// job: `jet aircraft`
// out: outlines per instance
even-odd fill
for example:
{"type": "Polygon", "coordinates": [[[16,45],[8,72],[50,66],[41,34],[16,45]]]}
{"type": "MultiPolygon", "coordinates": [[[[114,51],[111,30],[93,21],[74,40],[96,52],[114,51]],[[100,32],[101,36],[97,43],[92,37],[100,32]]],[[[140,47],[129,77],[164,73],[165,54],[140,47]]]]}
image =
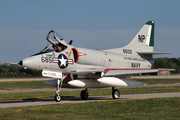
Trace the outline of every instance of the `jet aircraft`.
{"type": "Polygon", "coordinates": [[[120,92],[114,87],[118,87],[125,86],[123,87],[134,86],[141,86],[146,85],[140,82],[126,79],[126,77],[133,74],[148,73],[158,72],[158,69],[152,69],[154,62],[153,55],[158,54],[169,54],[167,53],[157,52],[153,52],[154,42],[154,21],[149,21],[145,23],[145,24],[129,44],[124,47],[120,48],[109,49],[103,50],[93,50],[84,48],[76,47],[72,45],[72,40],[67,44],[61,36],[53,30],[49,32],[46,38],[48,42],[52,45],[54,49],[50,48],[49,44],[40,52],[31,56],[20,61],[19,64],[25,68],[37,70],[42,70],[42,76],[54,78],[45,82],[45,84],[50,85],[56,87],[55,98],[54,96],[55,101],[60,102],[61,98],[60,94],[59,94],[61,87],[68,88],[85,88],[82,90],[80,95],[83,100],[88,99],[88,88],[97,88],[112,87],[112,95],[113,99],[118,99],[120,96],[120,92]],[[60,50],[57,48],[60,47],[60,50]]]}

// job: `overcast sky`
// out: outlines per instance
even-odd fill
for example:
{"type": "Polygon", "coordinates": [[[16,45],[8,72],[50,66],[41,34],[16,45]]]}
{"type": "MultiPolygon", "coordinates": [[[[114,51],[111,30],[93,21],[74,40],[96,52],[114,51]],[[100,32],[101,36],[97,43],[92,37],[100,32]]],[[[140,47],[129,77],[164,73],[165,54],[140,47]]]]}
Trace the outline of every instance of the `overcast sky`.
{"type": "Polygon", "coordinates": [[[73,40],[73,46],[102,50],[112,48],[122,47],[129,43],[147,21],[151,20],[155,20],[155,43],[154,52],[172,52],[175,54],[169,55],[159,55],[153,57],[180,57],[180,6],[180,0],[117,0],[1,0],[0,9],[0,56],[0,63],[9,62],[18,62],[23,59],[42,50],[47,44],[46,35],[52,29],[58,32],[64,39],[67,43],[71,40],[73,40]]]}

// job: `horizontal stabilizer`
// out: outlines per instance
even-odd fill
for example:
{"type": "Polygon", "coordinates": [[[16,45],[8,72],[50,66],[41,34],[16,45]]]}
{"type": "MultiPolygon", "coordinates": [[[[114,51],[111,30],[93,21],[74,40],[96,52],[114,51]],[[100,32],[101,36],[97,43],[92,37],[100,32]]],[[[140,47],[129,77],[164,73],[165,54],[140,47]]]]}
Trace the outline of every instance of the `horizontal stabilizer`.
{"type": "Polygon", "coordinates": [[[172,54],[174,53],[164,52],[137,52],[138,54],[149,55],[154,55],[167,54],[172,54]]]}

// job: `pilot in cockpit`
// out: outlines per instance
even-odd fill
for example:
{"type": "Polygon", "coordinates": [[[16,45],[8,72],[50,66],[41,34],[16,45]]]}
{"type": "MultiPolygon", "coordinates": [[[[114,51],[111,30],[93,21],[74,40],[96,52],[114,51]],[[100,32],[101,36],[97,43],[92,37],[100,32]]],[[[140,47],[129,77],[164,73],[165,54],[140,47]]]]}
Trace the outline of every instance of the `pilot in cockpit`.
{"type": "Polygon", "coordinates": [[[52,47],[55,52],[56,50],[56,45],[54,44],[53,43],[52,47]]]}
{"type": "Polygon", "coordinates": [[[63,51],[62,50],[62,46],[59,44],[53,44],[52,47],[54,50],[54,51],[59,52],[63,51]]]}
{"type": "Polygon", "coordinates": [[[61,52],[62,51],[62,47],[58,45],[56,47],[56,52],[61,52]]]}

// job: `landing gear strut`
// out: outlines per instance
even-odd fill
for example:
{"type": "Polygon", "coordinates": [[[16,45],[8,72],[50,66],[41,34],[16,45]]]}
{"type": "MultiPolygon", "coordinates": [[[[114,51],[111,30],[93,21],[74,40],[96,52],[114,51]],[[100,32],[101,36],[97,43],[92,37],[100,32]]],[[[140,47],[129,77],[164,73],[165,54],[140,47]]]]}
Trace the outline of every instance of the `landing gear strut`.
{"type": "Polygon", "coordinates": [[[120,95],[120,94],[119,90],[113,88],[115,87],[112,87],[112,88],[112,95],[113,99],[119,99],[120,95]]]}
{"type": "Polygon", "coordinates": [[[85,100],[88,99],[88,94],[87,87],[86,89],[81,91],[81,99],[85,100]]]}
{"type": "Polygon", "coordinates": [[[56,102],[60,102],[61,101],[61,97],[58,92],[60,91],[62,84],[62,80],[58,79],[57,80],[57,86],[56,93],[54,98],[56,102]],[[60,88],[59,90],[59,86],[60,84],[60,88]]]}
{"type": "Polygon", "coordinates": [[[60,102],[61,100],[61,96],[59,94],[60,91],[62,86],[63,80],[65,80],[67,78],[68,74],[64,75],[65,74],[61,74],[62,77],[58,78],[57,81],[57,86],[56,93],[54,98],[56,102],[60,102]]]}

